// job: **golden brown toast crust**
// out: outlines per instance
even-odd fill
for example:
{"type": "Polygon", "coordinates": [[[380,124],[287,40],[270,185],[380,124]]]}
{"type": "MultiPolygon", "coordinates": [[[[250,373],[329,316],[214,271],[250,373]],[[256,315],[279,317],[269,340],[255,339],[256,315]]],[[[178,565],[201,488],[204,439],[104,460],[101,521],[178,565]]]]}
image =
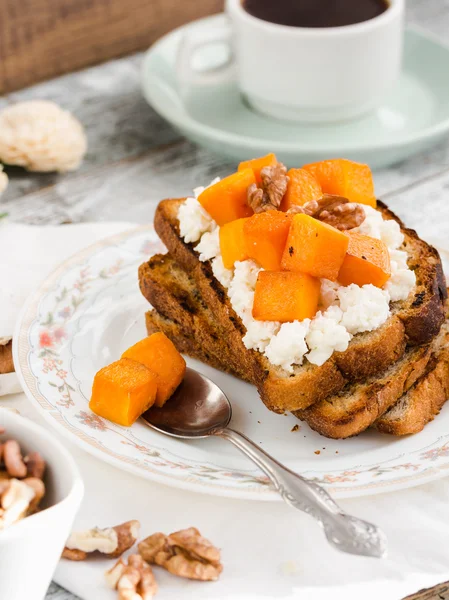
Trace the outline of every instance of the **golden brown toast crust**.
{"type": "Polygon", "coordinates": [[[397,403],[377,420],[374,425],[379,431],[395,435],[406,435],[420,432],[428,422],[433,420],[449,397],[449,334],[446,333],[444,342],[440,350],[434,354],[429,362],[425,373],[397,403]]]}
{"type": "MultiPolygon", "coordinates": [[[[443,294],[440,290],[441,270],[438,254],[412,232],[406,231],[408,242],[415,247],[416,268],[420,306],[408,306],[396,312],[382,328],[368,335],[356,336],[345,353],[337,353],[321,367],[312,366],[302,367],[294,377],[286,377],[275,368],[259,353],[247,350],[242,341],[245,330],[239,318],[232,309],[224,289],[215,278],[208,263],[201,263],[191,244],[185,244],[179,236],[177,213],[181,200],[167,200],[160,203],[155,216],[155,228],[172,255],[179,264],[193,279],[205,305],[214,313],[221,335],[226,336],[229,351],[248,372],[252,370],[254,381],[265,404],[276,412],[299,410],[340,391],[348,381],[359,380],[383,371],[404,353],[407,336],[412,344],[432,336],[442,323],[442,300],[443,294]],[[413,322],[423,320],[427,323],[416,332],[407,331],[413,322]],[[430,261],[428,265],[425,261],[426,253],[430,261]]],[[[143,294],[163,313],[165,303],[161,298],[165,295],[160,289],[160,282],[145,284],[146,275],[149,270],[141,266],[140,279],[143,294]]],[[[382,207],[388,217],[392,214],[387,209],[382,207]]]]}
{"type": "Polygon", "coordinates": [[[159,331],[163,332],[174,344],[180,352],[222,371],[226,372],[247,382],[247,375],[242,372],[235,372],[229,364],[223,363],[217,358],[213,352],[214,345],[216,342],[206,335],[201,338],[192,335],[193,331],[189,334],[185,334],[180,325],[162,316],[155,309],[147,312],[145,316],[147,332],[150,335],[159,331]]]}

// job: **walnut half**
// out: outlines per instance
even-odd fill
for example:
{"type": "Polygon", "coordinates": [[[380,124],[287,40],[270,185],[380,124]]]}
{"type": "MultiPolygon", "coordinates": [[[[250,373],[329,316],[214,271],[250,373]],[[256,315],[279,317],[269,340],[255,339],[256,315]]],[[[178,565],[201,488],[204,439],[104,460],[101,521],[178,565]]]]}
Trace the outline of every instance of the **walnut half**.
{"type": "Polygon", "coordinates": [[[276,165],[265,167],[261,170],[261,177],[262,187],[258,188],[255,183],[249,186],[247,192],[247,199],[248,205],[252,208],[255,213],[259,213],[269,210],[278,210],[287,189],[289,178],[286,174],[288,169],[281,163],[277,163],[276,165]]]}
{"type": "Polygon", "coordinates": [[[346,198],[329,194],[325,194],[321,199],[309,202],[302,206],[292,206],[287,213],[292,214],[306,214],[338,229],[343,231],[352,229],[361,225],[366,217],[364,209],[359,204],[351,203],[346,198]]]}
{"type": "Polygon", "coordinates": [[[172,574],[191,579],[206,581],[212,581],[217,580],[223,568],[220,561],[220,551],[204,538],[196,528],[193,527],[167,535],[160,533],[155,533],[139,543],[138,548],[140,554],[145,561],[151,564],[156,564],[163,567],[172,574]]]}

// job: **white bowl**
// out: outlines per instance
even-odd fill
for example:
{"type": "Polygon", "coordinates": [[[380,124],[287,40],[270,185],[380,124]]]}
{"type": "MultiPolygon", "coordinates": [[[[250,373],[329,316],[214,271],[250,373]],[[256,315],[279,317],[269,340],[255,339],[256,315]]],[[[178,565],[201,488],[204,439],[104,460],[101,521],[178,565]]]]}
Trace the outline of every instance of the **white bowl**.
{"type": "Polygon", "coordinates": [[[20,444],[24,452],[37,451],[43,456],[47,465],[45,480],[47,491],[41,512],[28,517],[0,532],[0,599],[17,600],[40,600],[44,598],[82,499],[84,491],[84,486],[75,462],[67,450],[46,430],[27,419],[0,408],[0,426],[6,429],[6,439],[16,439],[20,444]]]}

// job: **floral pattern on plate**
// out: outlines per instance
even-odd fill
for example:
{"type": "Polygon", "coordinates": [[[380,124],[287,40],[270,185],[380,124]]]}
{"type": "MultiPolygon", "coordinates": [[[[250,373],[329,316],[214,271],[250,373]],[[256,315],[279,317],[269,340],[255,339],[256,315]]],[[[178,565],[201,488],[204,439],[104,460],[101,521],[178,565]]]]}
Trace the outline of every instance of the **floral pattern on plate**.
{"type": "MultiPolygon", "coordinates": [[[[246,498],[277,499],[266,477],[246,462],[204,443],[190,446],[157,434],[138,422],[131,428],[120,427],[93,414],[88,407],[91,382],[96,369],[119,357],[115,353],[121,342],[122,331],[138,327],[134,322],[148,307],[138,290],[137,271],[139,264],[153,254],[164,250],[151,226],[116,236],[85,250],[61,265],[29,300],[17,329],[14,349],[16,366],[26,393],[55,427],[99,458],[144,477],[179,487],[216,494],[246,498]]],[[[278,446],[278,452],[288,446],[291,455],[280,459],[310,479],[326,486],[337,496],[343,497],[388,491],[417,484],[446,474],[449,467],[449,439],[441,418],[430,434],[414,436],[412,444],[408,439],[392,443],[392,438],[376,434],[375,442],[362,436],[357,440],[343,440],[339,444],[342,456],[329,459],[325,448],[339,443],[321,438],[302,425],[300,431],[303,435],[294,439],[286,434],[285,443],[278,446]],[[305,459],[297,460],[293,450],[299,445],[307,450],[305,459]],[[313,450],[317,443],[324,446],[321,453],[324,464],[313,450]]],[[[282,417],[269,413],[260,402],[246,416],[244,403],[233,399],[255,393],[250,387],[228,376],[215,372],[226,384],[238,391],[232,398],[242,419],[255,429],[263,417],[281,431],[282,417]]],[[[279,435],[261,434],[260,443],[271,449],[279,435]]],[[[136,331],[143,338],[143,326],[136,331]]]]}

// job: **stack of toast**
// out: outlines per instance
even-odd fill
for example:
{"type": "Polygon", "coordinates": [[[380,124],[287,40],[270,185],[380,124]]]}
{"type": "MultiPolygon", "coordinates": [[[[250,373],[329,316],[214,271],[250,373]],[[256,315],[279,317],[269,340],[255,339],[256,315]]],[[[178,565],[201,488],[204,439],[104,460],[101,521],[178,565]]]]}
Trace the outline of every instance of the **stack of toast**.
{"type": "Polygon", "coordinates": [[[201,262],[193,244],[186,244],[180,236],[177,214],[183,199],[170,199],[160,203],[155,214],[155,229],[168,250],[167,254],[154,256],[139,268],[139,280],[141,291],[153,308],[145,315],[148,333],[162,331],[173,341],[179,351],[255,385],[265,405],[276,413],[291,412],[320,434],[332,438],[345,438],[356,435],[371,427],[396,436],[419,432],[438,413],[449,394],[449,321],[445,319],[449,311],[446,284],[438,252],[419,238],[415,231],[409,229],[380,201],[377,206],[384,219],[393,219],[398,222],[405,237],[404,248],[409,255],[408,266],[416,274],[416,287],[406,300],[393,303],[389,319],[376,330],[355,335],[345,352],[335,352],[321,367],[307,362],[288,375],[281,367],[273,366],[263,354],[246,348],[242,340],[246,329],[231,305],[225,289],[214,276],[209,261],[201,262]]]}

